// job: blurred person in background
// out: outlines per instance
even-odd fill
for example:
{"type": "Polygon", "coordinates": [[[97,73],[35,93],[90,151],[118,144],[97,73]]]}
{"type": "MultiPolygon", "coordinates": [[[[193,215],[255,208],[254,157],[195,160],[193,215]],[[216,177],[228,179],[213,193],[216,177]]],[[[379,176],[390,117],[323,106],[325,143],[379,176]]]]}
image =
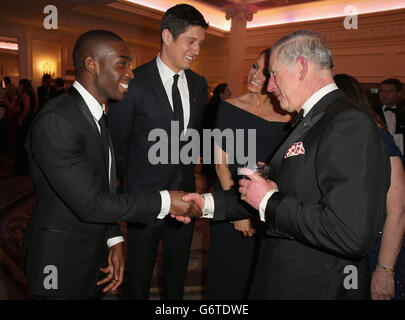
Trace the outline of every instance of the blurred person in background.
{"type": "Polygon", "coordinates": [[[27,154],[24,147],[25,142],[28,131],[35,114],[37,103],[37,99],[30,80],[26,79],[22,79],[19,81],[18,92],[18,101],[19,111],[17,115],[16,153],[16,155],[14,164],[13,173],[17,175],[24,175],[29,173],[29,168],[27,154]]]}

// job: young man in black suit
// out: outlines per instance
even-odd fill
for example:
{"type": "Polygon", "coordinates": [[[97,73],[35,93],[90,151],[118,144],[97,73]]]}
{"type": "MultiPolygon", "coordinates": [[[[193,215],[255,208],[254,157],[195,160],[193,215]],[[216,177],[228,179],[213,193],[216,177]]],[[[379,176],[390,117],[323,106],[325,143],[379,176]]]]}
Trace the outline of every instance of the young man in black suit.
{"type": "MultiPolygon", "coordinates": [[[[118,177],[123,185],[123,192],[131,194],[146,191],[156,191],[165,188],[195,192],[194,164],[183,164],[180,155],[181,141],[178,148],[172,141],[178,141],[179,135],[172,127],[178,126],[180,131],[200,128],[207,95],[207,84],[204,78],[189,69],[199,54],[201,46],[205,38],[205,31],[208,25],[199,11],[187,4],[181,4],[168,9],[161,19],[161,51],[153,60],[133,70],[135,77],[129,84],[129,92],[123,100],[110,106],[110,115],[109,122],[117,159],[118,177]],[[149,153],[155,143],[149,136],[153,129],[160,129],[167,133],[168,142],[167,146],[168,162],[157,163],[151,159],[149,153]]],[[[163,279],[164,299],[182,299],[193,230],[193,223],[184,225],[168,217],[147,226],[134,223],[127,223],[128,237],[128,258],[126,284],[126,299],[148,299],[153,271],[160,241],[163,249],[163,279]]]]}
{"type": "Polygon", "coordinates": [[[68,92],[52,100],[42,108],[31,127],[26,144],[37,201],[37,205],[29,222],[24,238],[22,266],[27,276],[29,287],[35,296],[45,299],[93,299],[101,296],[101,285],[108,283],[103,292],[116,289],[123,282],[124,264],[122,244],[123,238],[119,226],[113,222],[130,221],[147,224],[170,213],[195,216],[200,210],[181,201],[182,192],[176,191],[149,192],[135,195],[115,195],[116,179],[114,153],[104,114],[105,105],[109,98],[122,99],[133,76],[130,66],[130,53],[124,41],[114,33],[102,30],[92,30],[81,35],[75,44],[73,57],[76,73],[76,80],[68,92]],[[170,199],[169,204],[163,204],[162,197],[170,199]],[[101,270],[107,275],[103,280],[101,270]]]}
{"type": "MultiPolygon", "coordinates": [[[[374,243],[382,223],[386,205],[386,195],[390,182],[390,170],[389,159],[375,123],[362,107],[349,100],[333,81],[332,72],[332,57],[324,37],[317,32],[302,30],[284,37],[272,47],[269,68],[271,76],[267,90],[275,94],[282,108],[290,112],[298,111],[300,120],[276,153],[270,163],[274,175],[271,180],[265,180],[245,167],[241,173],[248,175],[250,179],[240,179],[241,198],[258,210],[262,221],[266,224],[266,236],[262,242],[250,295],[254,299],[366,299],[369,295],[369,273],[367,255],[374,243]]],[[[202,196],[195,194],[186,195],[186,199],[195,199],[203,210],[203,215],[219,220],[247,215],[242,205],[238,205],[232,194],[215,193],[202,196]]]]}

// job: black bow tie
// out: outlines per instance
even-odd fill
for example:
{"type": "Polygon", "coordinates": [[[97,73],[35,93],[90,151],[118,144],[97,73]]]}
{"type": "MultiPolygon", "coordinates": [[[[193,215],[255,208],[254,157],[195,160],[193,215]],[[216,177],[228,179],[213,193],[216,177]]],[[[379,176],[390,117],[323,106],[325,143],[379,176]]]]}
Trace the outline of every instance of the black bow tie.
{"type": "Polygon", "coordinates": [[[394,113],[398,112],[397,111],[397,109],[396,108],[386,107],[384,108],[384,112],[390,111],[394,113]]]}
{"type": "Polygon", "coordinates": [[[292,129],[296,127],[301,122],[304,117],[303,115],[304,113],[304,109],[301,109],[297,115],[294,119],[292,123],[291,122],[291,127],[292,129]]]}

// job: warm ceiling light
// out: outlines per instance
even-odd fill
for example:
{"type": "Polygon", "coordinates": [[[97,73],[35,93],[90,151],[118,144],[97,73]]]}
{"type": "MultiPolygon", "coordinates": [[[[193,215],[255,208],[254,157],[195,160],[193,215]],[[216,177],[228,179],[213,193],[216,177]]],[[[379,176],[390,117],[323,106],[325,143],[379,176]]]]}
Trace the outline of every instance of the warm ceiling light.
{"type": "Polygon", "coordinates": [[[254,14],[252,21],[247,24],[247,28],[261,27],[289,23],[334,18],[347,16],[345,8],[355,7],[358,15],[376,12],[399,9],[405,8],[405,0],[399,0],[327,0],[325,1],[321,1],[311,2],[295,5],[281,7],[273,9],[262,10],[254,14]]]}
{"type": "Polygon", "coordinates": [[[0,49],[4,49],[18,51],[18,43],[8,42],[0,41],[0,49]]]}
{"type": "MultiPolygon", "coordinates": [[[[355,6],[357,10],[357,14],[363,14],[405,8],[405,0],[324,0],[322,1],[316,1],[295,5],[281,6],[277,8],[260,10],[253,15],[253,20],[247,23],[247,28],[261,27],[282,24],[305,21],[342,17],[346,16],[345,9],[348,6],[355,6]]],[[[211,26],[226,31],[230,31],[231,22],[225,19],[225,12],[212,6],[206,5],[200,2],[189,0],[183,0],[182,3],[186,3],[192,5],[202,12],[205,18],[211,26]]],[[[164,12],[169,8],[177,4],[177,1],[171,0],[125,0],[127,1],[164,12]]]]}
{"type": "MultiPolygon", "coordinates": [[[[193,6],[197,9],[203,14],[205,19],[211,27],[217,28],[224,31],[229,31],[231,26],[231,22],[225,19],[225,13],[215,7],[204,4],[203,3],[191,0],[182,0],[181,3],[188,4],[193,6]]],[[[178,1],[170,0],[127,0],[125,1],[137,4],[157,10],[164,12],[168,9],[179,3],[178,1]]]]}

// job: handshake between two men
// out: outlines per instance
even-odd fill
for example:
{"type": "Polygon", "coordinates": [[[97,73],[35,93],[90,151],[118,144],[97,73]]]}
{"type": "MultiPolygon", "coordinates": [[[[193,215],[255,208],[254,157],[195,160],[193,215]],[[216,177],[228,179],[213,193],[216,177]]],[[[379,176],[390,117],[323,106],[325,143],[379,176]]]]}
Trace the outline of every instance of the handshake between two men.
{"type": "MultiPolygon", "coordinates": [[[[172,201],[170,211],[171,216],[177,220],[186,223],[191,222],[191,218],[201,217],[203,210],[209,214],[206,217],[212,218],[214,213],[214,198],[211,196],[208,201],[212,203],[207,205],[205,196],[197,193],[186,193],[182,191],[169,191],[172,201]]],[[[277,185],[274,181],[266,180],[249,168],[241,168],[240,173],[248,177],[250,179],[241,179],[239,182],[239,190],[241,199],[257,210],[259,210],[259,206],[264,197],[268,194],[268,199],[274,192],[278,191],[277,185]]]]}

